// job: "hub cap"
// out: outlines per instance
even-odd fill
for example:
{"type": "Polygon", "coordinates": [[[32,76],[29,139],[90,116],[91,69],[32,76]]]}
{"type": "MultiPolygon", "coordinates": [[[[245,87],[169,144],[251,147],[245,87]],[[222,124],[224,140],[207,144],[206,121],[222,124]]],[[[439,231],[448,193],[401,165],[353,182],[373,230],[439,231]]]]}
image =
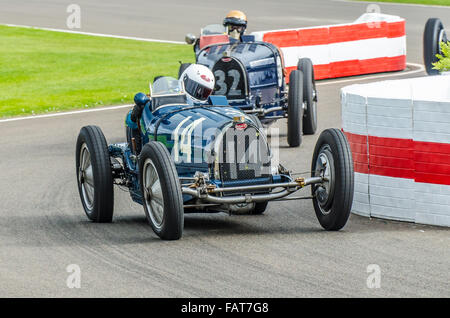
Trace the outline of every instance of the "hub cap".
{"type": "Polygon", "coordinates": [[[90,153],[86,144],[84,143],[81,148],[80,155],[80,162],[78,178],[79,178],[79,183],[81,187],[82,196],[84,203],[88,210],[92,210],[94,202],[94,192],[95,194],[94,182],[92,166],[90,153]]]}
{"type": "Polygon", "coordinates": [[[154,165],[151,159],[147,159],[144,163],[143,170],[143,192],[145,204],[150,216],[151,220],[155,227],[159,228],[162,226],[164,215],[164,205],[163,196],[162,192],[161,185],[158,174],[154,165]]]}
{"type": "Polygon", "coordinates": [[[441,54],[443,53],[441,48],[440,43],[442,42],[446,43],[447,42],[447,38],[446,33],[444,29],[442,29],[439,34],[439,38],[438,53],[441,54]]]}
{"type": "Polygon", "coordinates": [[[330,209],[333,201],[334,191],[334,162],[332,157],[331,150],[327,144],[320,151],[316,161],[315,170],[315,175],[320,176],[325,180],[316,186],[315,194],[321,211],[324,215],[330,213],[330,209]]]}

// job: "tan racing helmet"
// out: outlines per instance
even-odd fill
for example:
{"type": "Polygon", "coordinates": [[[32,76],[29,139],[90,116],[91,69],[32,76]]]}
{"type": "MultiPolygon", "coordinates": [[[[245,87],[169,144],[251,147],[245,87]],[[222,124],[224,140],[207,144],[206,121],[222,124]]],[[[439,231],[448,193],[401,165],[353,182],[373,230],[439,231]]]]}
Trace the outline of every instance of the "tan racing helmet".
{"type": "Polygon", "coordinates": [[[247,18],[245,14],[241,11],[237,10],[231,10],[224,19],[223,24],[227,29],[228,35],[238,40],[240,39],[241,35],[243,35],[247,26],[247,18]]]}

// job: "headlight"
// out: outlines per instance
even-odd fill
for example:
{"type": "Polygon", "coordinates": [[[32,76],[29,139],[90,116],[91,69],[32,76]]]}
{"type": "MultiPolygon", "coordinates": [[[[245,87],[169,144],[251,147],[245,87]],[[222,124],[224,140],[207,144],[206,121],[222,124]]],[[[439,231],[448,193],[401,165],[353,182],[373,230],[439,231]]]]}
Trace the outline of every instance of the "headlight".
{"type": "Polygon", "coordinates": [[[278,83],[279,88],[282,85],[283,73],[282,65],[280,56],[278,54],[277,59],[277,67],[278,83]]]}

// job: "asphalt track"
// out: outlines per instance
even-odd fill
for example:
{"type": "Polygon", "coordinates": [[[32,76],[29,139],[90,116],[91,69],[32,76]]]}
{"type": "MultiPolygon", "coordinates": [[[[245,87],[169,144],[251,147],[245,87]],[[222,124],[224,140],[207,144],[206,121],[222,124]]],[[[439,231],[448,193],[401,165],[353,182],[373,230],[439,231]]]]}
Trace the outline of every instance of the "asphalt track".
{"type": "MultiPolygon", "coordinates": [[[[345,228],[338,232],[324,232],[317,221],[310,201],[294,201],[271,203],[264,216],[229,216],[225,214],[186,215],[184,234],[182,240],[167,242],[159,240],[146,222],[142,207],[131,202],[127,193],[116,190],[114,223],[110,224],[95,224],[88,221],[83,212],[76,187],[74,163],[75,140],[82,125],[95,124],[102,128],[109,142],[122,141],[124,137],[123,118],[126,110],[122,108],[35,119],[0,122],[1,173],[0,196],[0,296],[45,297],[165,296],[236,297],[330,297],[334,296],[353,297],[450,297],[450,238],[448,229],[436,227],[351,216],[345,228]],[[78,264],[81,269],[81,289],[69,289],[66,285],[68,264],[78,264]],[[366,286],[368,264],[379,264],[381,271],[381,288],[371,289],[366,286]]],[[[163,2],[110,0],[106,3],[91,4],[88,0],[79,1],[82,11],[82,31],[173,40],[181,40],[187,31],[196,32],[204,24],[216,22],[231,8],[240,8],[248,14],[252,30],[351,22],[364,11],[367,4],[331,1],[195,1],[167,0],[163,2]]],[[[74,1],[6,1],[0,0],[0,22],[46,27],[65,28],[66,6],[74,1]]],[[[411,6],[381,5],[382,12],[401,15],[407,19],[408,62],[421,63],[421,40],[424,23],[428,17],[440,16],[449,27],[450,9],[411,6]]],[[[366,76],[336,81],[322,81],[319,87],[319,130],[340,126],[339,88],[352,83],[369,81],[366,76]]],[[[308,171],[313,148],[318,135],[305,137],[301,148],[286,148],[286,122],[279,122],[276,127],[280,128],[281,160],[288,168],[297,171],[308,171]]],[[[394,77],[405,77],[411,74],[396,73],[394,77]]]]}

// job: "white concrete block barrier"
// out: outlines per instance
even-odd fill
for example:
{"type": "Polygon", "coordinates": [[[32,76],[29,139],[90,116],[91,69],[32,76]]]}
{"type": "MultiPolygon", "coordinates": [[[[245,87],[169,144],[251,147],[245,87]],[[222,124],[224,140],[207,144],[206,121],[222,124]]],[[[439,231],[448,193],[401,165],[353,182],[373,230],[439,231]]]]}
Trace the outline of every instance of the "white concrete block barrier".
{"type": "Polygon", "coordinates": [[[287,73],[297,68],[298,59],[306,57],[310,58],[313,62],[316,79],[322,79],[401,70],[406,69],[406,41],[405,20],[401,17],[377,13],[365,13],[353,23],[304,28],[253,32],[255,39],[272,43],[279,47],[282,52],[287,73]]]}
{"type": "Polygon", "coordinates": [[[352,212],[360,215],[450,227],[450,76],[430,76],[418,78],[385,81],[347,86],[341,89],[342,117],[342,128],[348,138],[353,155],[355,175],[355,191],[352,212]]]}

